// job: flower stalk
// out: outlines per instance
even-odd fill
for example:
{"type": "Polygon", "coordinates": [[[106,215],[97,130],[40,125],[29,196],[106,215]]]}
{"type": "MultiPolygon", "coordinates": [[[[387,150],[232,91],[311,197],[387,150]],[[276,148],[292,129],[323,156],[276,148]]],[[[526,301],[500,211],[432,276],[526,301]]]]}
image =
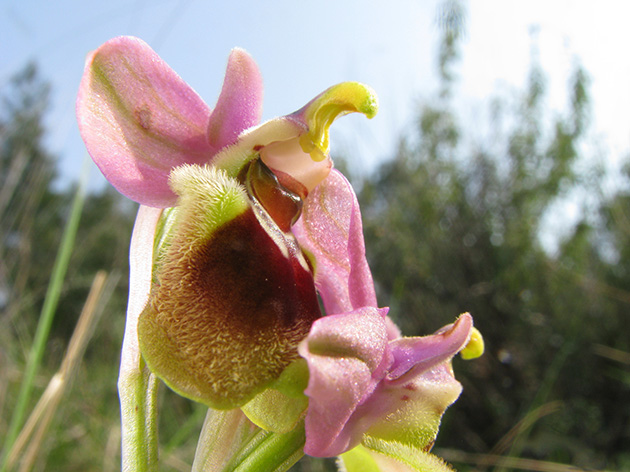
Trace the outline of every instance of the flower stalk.
{"type": "Polygon", "coordinates": [[[141,472],[156,470],[158,462],[157,431],[157,414],[156,401],[158,380],[150,371],[141,356],[138,343],[137,328],[138,318],[149,296],[154,255],[153,244],[156,228],[163,210],[141,206],[138,212],[132,235],[130,250],[130,290],[118,385],[121,408],[122,435],[122,469],[126,472],[137,471],[141,472]]]}

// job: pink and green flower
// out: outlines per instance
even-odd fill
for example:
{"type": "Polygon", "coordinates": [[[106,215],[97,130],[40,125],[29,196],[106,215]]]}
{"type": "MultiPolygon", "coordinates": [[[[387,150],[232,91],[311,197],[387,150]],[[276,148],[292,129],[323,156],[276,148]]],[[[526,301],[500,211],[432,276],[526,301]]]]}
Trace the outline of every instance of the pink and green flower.
{"type": "Polygon", "coordinates": [[[262,80],[257,66],[247,53],[237,48],[230,54],[223,89],[213,110],[141,40],[121,36],[106,43],[88,57],[77,103],[79,126],[88,151],[109,182],[123,194],[141,204],[131,245],[131,287],[119,385],[123,415],[123,463],[136,461],[141,442],[153,438],[137,433],[146,427],[147,415],[139,419],[137,411],[152,411],[151,387],[153,374],[181,394],[217,410],[242,411],[251,423],[271,434],[285,435],[304,427],[303,452],[320,457],[340,456],[347,470],[361,470],[368,462],[373,470],[389,470],[390,461],[414,471],[436,458],[427,454],[434,441],[443,412],[460,395],[461,387],[453,375],[450,359],[463,349],[469,358],[481,354],[482,342],[468,314],[461,315],[454,323],[429,336],[405,339],[377,303],[372,278],[366,259],[360,211],[354,191],[343,175],[334,169],[329,153],[329,126],[340,115],[358,111],[370,118],[377,112],[377,97],[367,85],[346,82],[329,88],[297,112],[259,125],[262,107],[262,80]]]}

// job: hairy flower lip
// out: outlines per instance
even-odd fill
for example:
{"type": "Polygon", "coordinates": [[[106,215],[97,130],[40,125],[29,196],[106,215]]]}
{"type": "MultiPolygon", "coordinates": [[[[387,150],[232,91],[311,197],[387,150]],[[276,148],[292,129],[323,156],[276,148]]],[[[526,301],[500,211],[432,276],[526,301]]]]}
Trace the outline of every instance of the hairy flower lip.
{"type": "Polygon", "coordinates": [[[180,195],[180,204],[172,215],[175,219],[170,225],[178,230],[161,253],[150,300],[139,319],[138,332],[142,354],[152,371],[177,392],[214,408],[225,409],[240,407],[270,385],[298,355],[296,345],[307,334],[312,322],[321,315],[310,268],[292,234],[283,232],[256,200],[251,199],[242,183],[216,167],[187,165],[177,168],[171,175],[173,189],[180,195]]]}

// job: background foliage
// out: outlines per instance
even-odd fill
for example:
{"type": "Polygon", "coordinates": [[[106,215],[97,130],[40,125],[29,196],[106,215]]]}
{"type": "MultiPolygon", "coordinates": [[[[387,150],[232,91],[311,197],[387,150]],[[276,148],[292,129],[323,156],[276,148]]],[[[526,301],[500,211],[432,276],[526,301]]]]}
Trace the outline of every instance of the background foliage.
{"type": "MultiPolygon", "coordinates": [[[[545,105],[545,75],[533,57],[527,88],[517,97],[501,97],[490,102],[486,135],[477,135],[481,124],[462,122],[452,95],[457,83],[458,44],[466,21],[461,4],[448,1],[440,17],[443,39],[438,54],[441,85],[432,101],[419,104],[416,125],[375,173],[355,182],[362,205],[368,255],[377,285],[379,298],[407,335],[426,334],[453,320],[460,312],[471,311],[488,347],[485,356],[473,362],[453,361],[465,393],[446,414],[435,451],[463,470],[504,470],[521,466],[501,463],[502,456],[536,460],[540,470],[553,470],[554,462],[583,468],[627,470],[630,466],[630,338],[627,327],[630,302],[630,162],[616,179],[624,182],[614,194],[604,191],[608,177],[600,168],[608,156],[593,154],[588,135],[589,113],[588,72],[577,66],[567,90],[569,107],[564,114],[550,116],[545,105]],[[564,210],[569,203],[582,208],[577,221],[569,219],[564,210]],[[548,242],[550,227],[566,229],[548,242]]],[[[46,357],[36,382],[40,394],[59,365],[97,270],[106,270],[113,287],[102,303],[104,314],[48,434],[38,449],[35,470],[118,470],[119,421],[116,382],[127,289],[127,249],[136,207],[108,188],[87,198],[46,357]]],[[[46,151],[44,121],[50,90],[31,64],[1,90],[0,127],[0,343],[0,438],[5,434],[74,189],[54,190],[56,158],[46,151]]],[[[161,428],[165,470],[188,470],[204,412],[202,408],[163,390],[161,428]]],[[[304,460],[301,470],[332,470],[333,461],[304,460]]],[[[339,163],[352,178],[353,155],[339,163]]]]}

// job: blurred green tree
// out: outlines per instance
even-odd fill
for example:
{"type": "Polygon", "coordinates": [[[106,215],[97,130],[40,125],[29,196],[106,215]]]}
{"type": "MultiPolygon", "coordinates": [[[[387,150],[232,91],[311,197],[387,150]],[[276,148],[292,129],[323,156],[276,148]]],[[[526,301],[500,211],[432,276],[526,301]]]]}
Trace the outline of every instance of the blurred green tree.
{"type": "Polygon", "coordinates": [[[44,293],[54,256],[49,250],[58,244],[60,233],[49,230],[60,226],[61,197],[51,192],[51,183],[55,176],[55,159],[45,148],[43,141],[44,132],[43,117],[48,106],[49,86],[39,78],[35,65],[29,64],[8,83],[1,94],[0,123],[0,252],[0,289],[2,294],[3,322],[20,323],[16,318],[18,313],[38,313],[44,293]]]}
{"type": "Polygon", "coordinates": [[[452,109],[453,68],[464,16],[459,2],[447,2],[439,60],[441,87],[437,100],[421,107],[415,132],[401,141],[395,156],[364,182],[360,196],[364,218],[367,250],[382,305],[390,305],[392,315],[407,334],[426,334],[453,320],[459,313],[470,310],[487,343],[487,355],[469,364],[456,360],[456,370],[464,386],[464,395],[447,415],[437,445],[481,453],[512,454],[591,467],[609,466],[630,448],[628,430],[619,425],[630,423],[630,407],[622,400],[629,386],[605,375],[605,361],[593,351],[597,343],[628,351],[628,335],[621,327],[628,308],[628,226],[628,197],[619,195],[603,208],[608,228],[608,246],[622,264],[606,262],[600,246],[604,228],[590,215],[584,215],[554,251],[542,245],[541,234],[550,218],[572,224],[557,207],[569,195],[596,194],[602,178],[590,180],[576,170],[588,124],[589,103],[587,74],[576,65],[569,86],[569,109],[564,116],[549,118],[545,112],[545,76],[534,60],[526,91],[513,108],[497,101],[491,125],[492,138],[477,145],[452,109]],[[532,419],[530,426],[517,425],[519,419],[532,419]],[[623,294],[611,300],[610,293],[623,294]]]}

